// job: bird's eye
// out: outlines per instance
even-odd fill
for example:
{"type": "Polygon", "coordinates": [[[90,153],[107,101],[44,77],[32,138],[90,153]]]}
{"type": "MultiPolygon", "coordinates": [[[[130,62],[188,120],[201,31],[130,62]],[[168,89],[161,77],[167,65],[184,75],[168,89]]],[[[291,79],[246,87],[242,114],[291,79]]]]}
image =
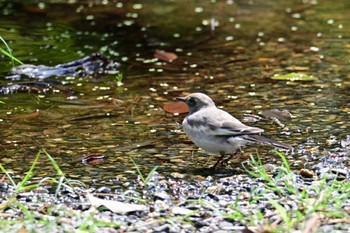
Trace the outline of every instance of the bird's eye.
{"type": "Polygon", "coordinates": [[[197,101],[193,98],[191,98],[187,101],[191,104],[197,103],[195,102],[197,101]]]}

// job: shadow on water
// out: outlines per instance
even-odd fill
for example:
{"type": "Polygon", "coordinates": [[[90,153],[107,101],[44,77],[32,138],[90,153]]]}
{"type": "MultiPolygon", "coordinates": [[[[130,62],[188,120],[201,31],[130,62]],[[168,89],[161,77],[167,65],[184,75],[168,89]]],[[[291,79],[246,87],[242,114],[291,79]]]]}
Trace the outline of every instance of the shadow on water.
{"type": "MultiPolygon", "coordinates": [[[[122,86],[113,74],[98,80],[78,77],[57,77],[69,91],[64,91],[58,88],[53,92],[19,93],[1,96],[0,100],[6,103],[0,106],[1,154],[0,159],[3,166],[19,174],[27,169],[39,149],[44,147],[58,162],[67,175],[93,185],[120,185],[124,177],[136,177],[136,172],[129,158],[133,159],[146,172],[158,165],[163,173],[184,173],[189,181],[192,176],[227,176],[243,172],[238,165],[232,165],[233,169],[223,168],[219,171],[208,169],[214,160],[208,161],[208,156],[197,153],[195,145],[184,143],[186,137],[178,127],[185,115],[173,115],[162,110],[163,104],[173,101],[175,97],[198,91],[208,93],[219,105],[243,121],[245,114],[259,115],[263,110],[274,109],[287,110],[297,117],[287,121],[277,122],[268,118],[248,124],[266,129],[266,135],[296,146],[296,155],[287,157],[295,168],[312,166],[329,153],[338,151],[349,154],[348,150],[340,145],[349,133],[349,44],[349,31],[345,3],[298,3],[294,1],[263,1],[249,4],[245,1],[225,1],[213,3],[206,1],[178,1],[174,2],[146,1],[141,4],[127,1],[114,4],[86,6],[82,3],[73,4],[49,3],[42,9],[34,4],[2,1],[1,6],[0,35],[9,43],[14,55],[25,63],[51,66],[81,58],[95,52],[100,52],[122,64],[120,71],[123,75],[122,86]],[[270,79],[273,75],[300,72],[315,76],[318,80],[308,82],[270,79]],[[175,53],[178,58],[171,63],[154,58],[154,50],[163,50],[175,53]],[[76,159],[89,154],[100,154],[107,157],[97,164],[84,164],[76,159]],[[146,144],[139,148],[136,144],[146,144]]],[[[2,57],[1,73],[4,78],[12,66],[8,58],[2,57]]],[[[276,163],[277,159],[262,148],[263,160],[269,163],[276,163]]],[[[38,176],[50,175],[51,170],[42,161],[43,167],[38,176]]],[[[0,84],[7,84],[15,81],[2,78],[0,84]]],[[[255,149],[247,149],[246,153],[254,153],[255,149]]]]}

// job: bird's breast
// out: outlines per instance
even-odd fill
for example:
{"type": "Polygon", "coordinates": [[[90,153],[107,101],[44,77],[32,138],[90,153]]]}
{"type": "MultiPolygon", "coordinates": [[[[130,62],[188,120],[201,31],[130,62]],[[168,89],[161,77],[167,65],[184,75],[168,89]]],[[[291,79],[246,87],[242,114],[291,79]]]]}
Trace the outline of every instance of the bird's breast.
{"type": "Polygon", "coordinates": [[[214,153],[217,154],[221,152],[229,153],[233,153],[241,147],[241,140],[237,137],[238,138],[227,136],[217,135],[216,136],[214,130],[204,124],[190,124],[186,118],[183,122],[184,131],[187,135],[193,142],[195,144],[199,147],[210,153],[214,153]]]}

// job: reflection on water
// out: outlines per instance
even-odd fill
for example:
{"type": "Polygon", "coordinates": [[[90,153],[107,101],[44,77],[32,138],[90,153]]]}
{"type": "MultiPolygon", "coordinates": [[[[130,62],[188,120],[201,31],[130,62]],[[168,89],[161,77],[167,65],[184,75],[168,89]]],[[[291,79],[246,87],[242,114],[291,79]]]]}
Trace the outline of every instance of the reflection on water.
{"type": "MultiPolygon", "coordinates": [[[[192,174],[187,170],[198,169],[211,165],[216,158],[196,151],[195,145],[185,143],[186,138],[176,124],[181,122],[185,115],[175,116],[163,112],[162,105],[190,92],[201,91],[210,95],[217,104],[242,120],[245,113],[256,114],[264,110],[276,108],[289,110],[296,118],[289,122],[283,122],[285,129],[268,119],[251,124],[266,129],[267,135],[291,144],[298,148],[294,159],[301,159],[304,153],[312,151],[318,160],[322,150],[340,147],[327,143],[331,137],[336,137],[336,142],[345,139],[349,131],[349,42],[348,15],[345,11],[347,2],[327,3],[284,1],[280,4],[273,1],[250,2],[244,1],[230,1],[211,3],[207,1],[184,1],[168,2],[147,1],[140,3],[112,3],[90,7],[83,4],[68,5],[48,4],[44,10],[30,4],[3,8],[0,23],[1,36],[7,41],[17,57],[25,63],[52,65],[67,62],[98,51],[122,63],[123,86],[117,86],[116,77],[112,75],[100,80],[67,77],[58,79],[66,81],[66,88],[73,88],[74,92],[58,91],[54,93],[19,93],[0,97],[6,104],[1,106],[0,113],[1,145],[2,153],[0,157],[2,165],[20,175],[26,169],[40,148],[44,148],[56,159],[68,176],[99,185],[119,186],[125,176],[137,176],[129,157],[133,158],[146,172],[158,164],[160,172],[169,173],[181,171],[191,179],[192,174]],[[308,82],[278,81],[270,79],[275,74],[285,74],[291,72],[302,72],[318,77],[318,81],[308,82]],[[100,153],[109,157],[102,163],[90,167],[75,160],[88,153],[100,153]],[[171,63],[154,59],[153,54],[156,49],[177,53],[178,59],[171,63]],[[149,140],[149,144],[140,147],[136,145],[149,140]],[[40,108],[40,114],[29,114],[40,108]]],[[[52,171],[48,162],[42,161],[42,168],[37,175],[48,176],[52,171]]],[[[0,73],[4,75],[12,66],[4,57],[0,73]]],[[[266,161],[274,162],[275,157],[267,154],[268,148],[260,147],[259,154],[266,154],[266,161]]],[[[2,79],[2,85],[11,81],[2,79]]],[[[247,154],[255,149],[247,149],[247,154]]]]}

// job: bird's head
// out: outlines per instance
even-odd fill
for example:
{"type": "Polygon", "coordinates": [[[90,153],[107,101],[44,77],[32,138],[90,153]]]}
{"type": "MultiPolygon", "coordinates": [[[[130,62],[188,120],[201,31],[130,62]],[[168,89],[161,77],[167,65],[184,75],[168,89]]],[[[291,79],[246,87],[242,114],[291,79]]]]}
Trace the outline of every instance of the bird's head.
{"type": "Polygon", "coordinates": [[[212,99],[208,96],[202,93],[193,93],[185,97],[177,97],[176,99],[184,102],[189,106],[190,114],[195,112],[201,109],[208,107],[215,107],[215,104],[212,99]]]}

